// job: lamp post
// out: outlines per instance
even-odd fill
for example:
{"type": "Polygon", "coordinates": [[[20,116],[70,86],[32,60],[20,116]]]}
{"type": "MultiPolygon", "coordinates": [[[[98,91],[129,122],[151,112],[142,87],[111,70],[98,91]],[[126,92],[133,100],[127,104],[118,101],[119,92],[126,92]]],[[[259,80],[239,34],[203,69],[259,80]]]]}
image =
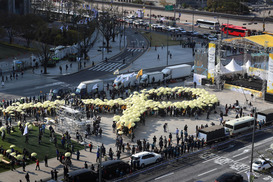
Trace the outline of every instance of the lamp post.
{"type": "Polygon", "coordinates": [[[169,55],[168,44],[169,32],[167,32],[167,60],[166,64],[168,67],[168,57],[169,55]]]}
{"type": "Polygon", "coordinates": [[[151,46],[152,37],[151,34],[151,5],[149,6],[150,8],[150,20],[149,24],[150,38],[150,48],[151,46]]]}
{"type": "Polygon", "coordinates": [[[252,167],[253,159],[254,145],[255,128],[256,124],[256,107],[254,107],[254,115],[253,128],[252,137],[252,141],[251,156],[250,168],[249,175],[249,182],[253,182],[252,175],[252,167]]]}

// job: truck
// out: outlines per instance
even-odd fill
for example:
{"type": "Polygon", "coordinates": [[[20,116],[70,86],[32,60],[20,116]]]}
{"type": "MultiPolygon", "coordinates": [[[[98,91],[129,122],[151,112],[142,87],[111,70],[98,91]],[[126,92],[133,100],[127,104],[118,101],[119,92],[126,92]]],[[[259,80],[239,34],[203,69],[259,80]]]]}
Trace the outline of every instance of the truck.
{"type": "Polygon", "coordinates": [[[98,79],[94,80],[84,81],[79,84],[76,90],[76,94],[80,95],[82,96],[87,95],[91,93],[102,91],[104,90],[104,81],[100,79],[98,79]]]}
{"type": "Polygon", "coordinates": [[[133,72],[134,73],[131,73],[119,75],[117,77],[114,81],[113,86],[116,89],[118,89],[122,87],[122,86],[125,87],[132,86],[136,84],[137,83],[137,79],[136,78],[137,74],[133,72]]]}
{"type": "Polygon", "coordinates": [[[154,82],[155,83],[163,81],[164,77],[163,79],[163,73],[159,71],[155,71],[157,72],[153,72],[147,73],[142,75],[141,78],[140,83],[150,84],[154,82]]]}
{"type": "Polygon", "coordinates": [[[191,71],[192,69],[190,65],[186,64],[182,64],[180,65],[172,66],[164,68],[161,72],[164,74],[164,79],[167,80],[182,78],[191,76],[192,72],[191,71]]]}
{"type": "Polygon", "coordinates": [[[198,137],[200,140],[204,139],[204,140],[207,144],[211,144],[218,141],[226,139],[228,136],[227,134],[226,136],[225,128],[221,125],[215,125],[213,126],[207,127],[199,130],[198,135],[198,137]]]}
{"type": "Polygon", "coordinates": [[[264,124],[268,124],[273,122],[273,109],[268,109],[261,111],[257,112],[257,121],[260,122],[260,121],[264,123],[264,124]]]}

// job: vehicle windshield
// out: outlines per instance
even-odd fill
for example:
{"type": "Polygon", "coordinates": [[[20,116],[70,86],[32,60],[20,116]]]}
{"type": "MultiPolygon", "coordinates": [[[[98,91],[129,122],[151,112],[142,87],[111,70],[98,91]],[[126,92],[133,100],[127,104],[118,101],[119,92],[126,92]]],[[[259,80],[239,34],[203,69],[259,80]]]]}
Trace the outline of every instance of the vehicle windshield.
{"type": "Polygon", "coordinates": [[[262,164],[262,162],[258,160],[253,163],[260,165],[262,164]]]}
{"type": "Polygon", "coordinates": [[[232,129],[233,129],[233,126],[228,124],[225,124],[225,127],[232,129]]]}
{"type": "Polygon", "coordinates": [[[57,94],[58,92],[57,88],[56,90],[55,88],[53,91],[54,94],[57,94]]]}
{"type": "Polygon", "coordinates": [[[133,157],[132,155],[131,159],[134,160],[139,160],[141,158],[139,157],[133,157]]]}
{"type": "Polygon", "coordinates": [[[77,88],[76,91],[76,93],[80,93],[81,91],[81,89],[77,88]]]}

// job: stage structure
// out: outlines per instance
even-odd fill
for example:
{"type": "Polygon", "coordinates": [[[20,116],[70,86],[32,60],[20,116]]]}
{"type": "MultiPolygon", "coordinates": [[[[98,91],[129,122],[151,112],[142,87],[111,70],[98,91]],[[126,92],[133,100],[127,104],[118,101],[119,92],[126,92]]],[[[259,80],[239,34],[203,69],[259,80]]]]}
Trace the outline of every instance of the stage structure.
{"type": "MultiPolygon", "coordinates": [[[[235,49],[240,50],[243,55],[243,63],[242,70],[241,74],[244,78],[249,76],[258,77],[263,78],[262,89],[260,91],[265,99],[268,100],[273,101],[273,54],[271,54],[273,51],[273,36],[267,35],[257,35],[259,36],[242,37],[238,38],[224,39],[222,40],[220,35],[218,41],[210,42],[208,52],[207,62],[208,64],[208,73],[207,78],[216,83],[217,89],[221,88],[220,84],[223,83],[223,73],[220,68],[223,67],[221,63],[223,54],[225,48],[229,47],[235,49]],[[248,55],[252,55],[252,59],[255,55],[256,63],[255,60],[251,60],[253,67],[248,59],[248,55]],[[212,66],[216,69],[211,70],[212,66]],[[213,49],[215,46],[215,50],[213,49]]],[[[251,89],[248,89],[248,93],[252,93],[251,89]]],[[[195,68],[195,73],[199,72],[195,68]]],[[[196,59],[194,63],[198,62],[196,59]]],[[[243,87],[241,84],[239,87],[243,87]]],[[[243,77],[239,77],[239,79],[243,77]]],[[[257,90],[252,92],[256,92],[257,90]]]]}

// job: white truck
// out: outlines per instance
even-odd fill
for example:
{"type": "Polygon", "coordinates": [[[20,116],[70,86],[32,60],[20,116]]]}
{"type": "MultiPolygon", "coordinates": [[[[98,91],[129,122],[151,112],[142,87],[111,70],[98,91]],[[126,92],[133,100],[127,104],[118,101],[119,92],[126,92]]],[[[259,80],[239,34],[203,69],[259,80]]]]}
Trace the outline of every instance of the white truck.
{"type": "Polygon", "coordinates": [[[184,64],[180,65],[172,66],[164,68],[161,72],[164,74],[164,80],[166,80],[182,78],[191,76],[192,72],[191,73],[192,67],[190,65],[186,64],[184,64]]]}
{"type": "Polygon", "coordinates": [[[137,80],[136,78],[137,74],[133,72],[133,73],[124,74],[117,76],[118,77],[114,80],[113,87],[116,89],[118,89],[122,87],[122,86],[127,87],[130,85],[131,86],[135,85],[136,82],[137,84],[137,80]]]}
{"type": "Polygon", "coordinates": [[[99,79],[94,80],[84,81],[79,84],[76,90],[76,94],[83,96],[98,91],[103,91],[104,89],[104,81],[99,79]]]}
{"type": "Polygon", "coordinates": [[[159,81],[163,81],[164,77],[162,76],[164,76],[162,72],[158,71],[154,72],[147,73],[142,75],[141,78],[140,83],[150,84],[154,82],[155,83],[159,81]]]}

